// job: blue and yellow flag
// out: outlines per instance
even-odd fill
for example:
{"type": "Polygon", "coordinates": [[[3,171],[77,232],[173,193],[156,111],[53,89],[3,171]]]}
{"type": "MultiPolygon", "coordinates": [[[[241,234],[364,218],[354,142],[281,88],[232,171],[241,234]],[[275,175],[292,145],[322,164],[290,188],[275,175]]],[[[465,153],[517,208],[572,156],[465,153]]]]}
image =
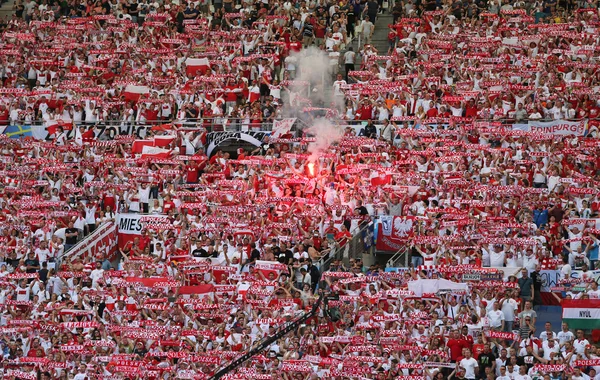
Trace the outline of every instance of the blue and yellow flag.
{"type": "Polygon", "coordinates": [[[19,125],[9,125],[4,129],[3,134],[6,135],[11,138],[15,138],[15,139],[23,137],[32,136],[32,130],[30,125],[23,126],[19,125]]]}

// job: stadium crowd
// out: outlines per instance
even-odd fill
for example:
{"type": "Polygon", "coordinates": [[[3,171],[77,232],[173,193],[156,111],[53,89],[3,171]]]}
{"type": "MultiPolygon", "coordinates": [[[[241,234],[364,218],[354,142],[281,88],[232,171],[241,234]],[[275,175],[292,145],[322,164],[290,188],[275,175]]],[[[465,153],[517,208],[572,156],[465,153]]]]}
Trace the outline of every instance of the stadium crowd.
{"type": "Polygon", "coordinates": [[[596,380],[600,357],[584,331],[546,324],[543,332],[535,329],[541,297],[540,268],[559,270],[567,292],[554,294],[557,299],[596,299],[600,293],[593,271],[598,244],[598,111],[598,1],[405,1],[390,5],[395,21],[389,28],[389,51],[382,55],[368,42],[383,2],[213,1],[158,3],[128,1],[68,2],[20,0],[3,34],[0,121],[12,125],[44,124],[49,141],[1,137],[2,176],[0,270],[0,369],[10,379],[205,379],[310,309],[321,292],[327,293],[329,313],[321,306],[318,314],[229,375],[229,379],[495,379],[596,380]],[[285,117],[321,111],[346,126],[333,144],[317,149],[320,132],[265,138],[255,150],[238,149],[236,157],[219,150],[207,155],[205,129],[251,128],[285,117]],[[405,244],[410,248],[411,266],[394,273],[337,255],[350,239],[375,218],[389,216],[412,222],[405,244]],[[101,246],[95,256],[72,254],[81,240],[126,213],[146,214],[140,234],[125,244],[101,246]],[[144,140],[163,143],[160,157],[137,149],[133,135],[104,141],[94,134],[94,124],[124,125],[156,121],[144,140]],[[332,80],[305,81],[310,63],[299,54],[314,44],[329,61],[332,80]],[[539,120],[572,121],[567,130],[531,131],[512,127],[539,120]],[[446,291],[418,291],[409,284],[438,279],[464,286],[446,291]],[[464,274],[500,275],[497,281],[462,281],[464,274]],[[360,33],[365,45],[350,49],[360,33]],[[585,274],[576,281],[570,277],[574,270],[585,274]]]}

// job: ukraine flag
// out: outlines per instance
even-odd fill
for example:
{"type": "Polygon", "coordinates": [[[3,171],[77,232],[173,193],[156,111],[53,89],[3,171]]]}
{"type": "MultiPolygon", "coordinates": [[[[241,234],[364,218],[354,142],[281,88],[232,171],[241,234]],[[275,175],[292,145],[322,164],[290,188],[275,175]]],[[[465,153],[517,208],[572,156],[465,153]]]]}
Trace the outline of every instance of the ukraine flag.
{"type": "Polygon", "coordinates": [[[14,125],[9,125],[4,129],[3,134],[9,137],[10,138],[15,138],[15,139],[23,137],[32,136],[32,131],[31,126],[27,125],[28,126],[14,125]]]}

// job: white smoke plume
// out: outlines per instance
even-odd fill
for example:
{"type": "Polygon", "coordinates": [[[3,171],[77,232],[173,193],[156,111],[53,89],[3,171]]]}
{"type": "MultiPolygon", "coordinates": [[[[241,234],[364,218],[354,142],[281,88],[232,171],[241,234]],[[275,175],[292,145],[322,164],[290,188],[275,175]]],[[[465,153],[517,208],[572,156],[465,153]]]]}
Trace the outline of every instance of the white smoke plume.
{"type": "MultiPolygon", "coordinates": [[[[326,88],[331,88],[332,84],[330,59],[326,52],[312,46],[308,48],[292,54],[292,57],[295,59],[297,68],[295,80],[300,83],[305,82],[309,84],[310,92],[306,93],[307,90],[304,85],[293,85],[291,89],[294,92],[300,93],[303,98],[306,94],[314,107],[319,107],[326,104],[325,91],[326,88]]],[[[304,104],[306,107],[308,104],[304,104]]]]}
{"type": "MultiPolygon", "coordinates": [[[[297,115],[302,113],[304,107],[329,107],[333,100],[333,92],[332,67],[328,53],[312,46],[291,55],[295,60],[297,70],[295,78],[295,83],[289,89],[295,94],[310,101],[310,103],[305,101],[291,102],[290,111],[297,115]],[[308,89],[304,83],[308,83],[308,89]]],[[[309,144],[308,150],[310,154],[308,162],[316,163],[320,155],[327,152],[333,144],[340,141],[344,133],[343,129],[336,125],[330,120],[326,118],[309,118],[310,126],[303,131],[317,140],[309,144]]]]}
{"type": "Polygon", "coordinates": [[[314,124],[305,130],[308,134],[314,136],[316,140],[308,145],[308,152],[311,153],[308,159],[309,162],[313,162],[317,161],[320,155],[328,151],[333,144],[338,142],[342,139],[344,132],[340,126],[333,124],[330,120],[323,118],[315,119],[314,124]]]}

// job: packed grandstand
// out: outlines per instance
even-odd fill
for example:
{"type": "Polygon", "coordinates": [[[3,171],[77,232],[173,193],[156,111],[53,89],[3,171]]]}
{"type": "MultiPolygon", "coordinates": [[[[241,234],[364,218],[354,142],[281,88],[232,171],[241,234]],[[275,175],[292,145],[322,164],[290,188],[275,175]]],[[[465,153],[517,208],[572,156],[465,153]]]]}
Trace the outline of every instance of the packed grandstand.
{"type": "Polygon", "coordinates": [[[510,0],[298,1],[96,1],[16,0],[14,15],[2,22],[0,109],[0,242],[0,369],[5,379],[211,379],[376,379],[599,380],[600,307],[597,263],[600,228],[598,189],[599,148],[600,26],[598,0],[510,0]],[[372,45],[375,28],[388,30],[385,48],[372,45]],[[258,351],[238,366],[227,366],[252,350],[258,351]],[[558,322],[550,319],[551,306],[560,309],[558,322]],[[388,26],[381,21],[385,12],[394,16],[388,26]]]}

